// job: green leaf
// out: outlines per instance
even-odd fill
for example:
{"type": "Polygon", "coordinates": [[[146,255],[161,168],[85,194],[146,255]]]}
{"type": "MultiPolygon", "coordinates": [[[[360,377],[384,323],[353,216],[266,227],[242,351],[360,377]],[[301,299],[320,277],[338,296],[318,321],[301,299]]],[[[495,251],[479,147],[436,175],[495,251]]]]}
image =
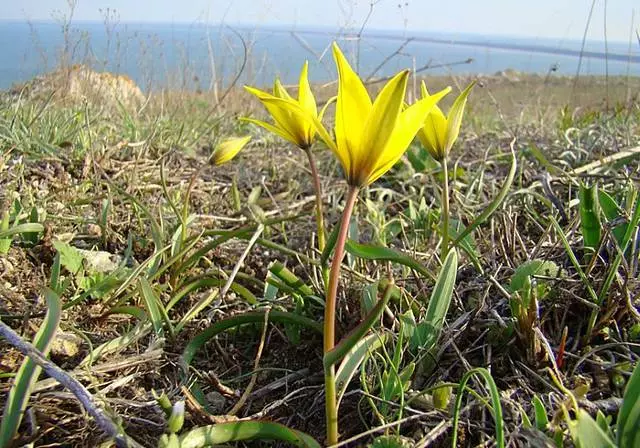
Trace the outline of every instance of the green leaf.
{"type": "Polygon", "coordinates": [[[623,399],[623,402],[617,418],[617,440],[619,448],[630,448],[640,446],[640,363],[638,363],[634,369],[632,375],[627,384],[623,399]]]}
{"type": "Polygon", "coordinates": [[[20,224],[12,227],[6,230],[0,229],[0,240],[17,234],[29,233],[34,232],[40,232],[44,231],[44,226],[39,223],[23,223],[25,224],[20,224]]]}
{"type": "Polygon", "coordinates": [[[344,336],[334,348],[324,354],[323,363],[326,369],[340,361],[345,355],[355,347],[358,342],[374,325],[380,318],[385,307],[391,297],[392,287],[391,282],[385,289],[381,299],[377,303],[368,315],[363,319],[361,323],[352,330],[348,335],[344,336]]]}
{"type": "MultiPolygon", "coordinates": [[[[614,199],[609,194],[601,190],[598,193],[598,199],[600,206],[600,208],[606,220],[611,223],[616,222],[621,217],[622,211],[614,199]]],[[[628,222],[623,222],[613,227],[611,231],[619,246],[622,246],[623,239],[628,226],[628,222]]]]}
{"type": "Polygon", "coordinates": [[[320,445],[310,436],[300,431],[294,430],[278,423],[262,421],[253,421],[249,420],[217,424],[193,429],[180,436],[180,448],[203,448],[233,442],[251,440],[277,440],[289,443],[297,447],[314,448],[320,448],[320,445]]]}
{"type": "Polygon", "coordinates": [[[546,431],[549,422],[546,410],[543,403],[537,394],[533,396],[532,402],[534,410],[534,413],[536,428],[541,431],[546,431]]]}
{"type": "MultiPolygon", "coordinates": [[[[16,434],[29,400],[33,386],[39,377],[41,370],[28,356],[20,366],[6,401],[3,417],[0,426],[0,447],[6,447],[16,434]]],[[[42,354],[47,354],[54,339],[61,318],[61,304],[58,295],[47,288],[44,293],[48,308],[43,323],[34,337],[33,344],[42,354]]]]}
{"type": "Polygon", "coordinates": [[[599,245],[601,234],[600,209],[598,199],[598,191],[597,184],[588,187],[581,183],[579,193],[580,206],[579,208],[584,246],[594,251],[599,245]]]}
{"type": "Polygon", "coordinates": [[[439,337],[451,300],[456,279],[458,260],[456,249],[452,249],[447,256],[442,267],[428,305],[426,314],[424,319],[418,323],[412,336],[410,342],[411,349],[431,350],[435,345],[439,337]]]}
{"type": "Polygon", "coordinates": [[[414,259],[396,250],[380,246],[361,244],[348,240],[346,243],[346,251],[355,256],[363,259],[379,261],[389,261],[403,265],[408,267],[428,278],[433,278],[433,274],[420,263],[414,259]]]}
{"type": "Polygon", "coordinates": [[[74,247],[62,241],[56,240],[53,245],[60,257],[60,264],[64,267],[71,273],[75,275],[79,273],[83,266],[83,262],[84,258],[80,252],[74,247]]]}
{"type": "Polygon", "coordinates": [[[462,400],[466,385],[473,375],[479,375],[484,379],[489,392],[492,404],[491,410],[494,418],[496,429],[496,444],[498,448],[505,448],[504,433],[504,424],[500,399],[500,395],[497,387],[489,371],[484,368],[475,368],[465,373],[460,382],[458,387],[456,399],[453,412],[453,422],[452,447],[457,447],[458,423],[462,406],[462,400]]]}
{"type": "Polygon", "coordinates": [[[537,259],[530,260],[523,263],[517,267],[512,276],[509,288],[513,292],[521,291],[524,287],[526,278],[533,277],[537,275],[550,277],[552,278],[556,277],[561,273],[560,269],[556,263],[552,261],[548,261],[537,259]]]}
{"type": "Polygon", "coordinates": [[[147,311],[155,332],[159,336],[164,336],[164,326],[166,324],[171,333],[171,324],[166,314],[166,310],[158,297],[146,278],[140,276],[139,281],[140,292],[145,304],[147,311]]]}
{"type": "MultiPolygon", "coordinates": [[[[10,215],[8,211],[4,211],[2,215],[2,219],[0,222],[0,233],[7,231],[9,229],[10,219],[10,215]]],[[[9,238],[4,238],[0,239],[0,254],[7,254],[11,246],[12,238],[8,237],[9,238]]]]}
{"type": "Polygon", "coordinates": [[[277,279],[277,284],[275,285],[281,289],[284,284],[288,290],[302,297],[312,296],[314,292],[312,288],[307,285],[298,277],[294,273],[284,266],[281,262],[276,261],[271,263],[267,277],[267,282],[271,283],[271,280],[277,279]]]}
{"type": "Polygon", "coordinates": [[[379,281],[377,281],[368,285],[363,289],[361,303],[361,312],[366,315],[373,309],[377,301],[378,293],[379,281]]]}
{"type": "Polygon", "coordinates": [[[379,349],[388,341],[389,337],[387,333],[378,334],[374,332],[359,340],[344,357],[336,373],[337,406],[339,406],[341,400],[351,380],[361,364],[365,360],[374,352],[379,349]]]}
{"type": "MultiPolygon", "coordinates": [[[[615,448],[616,446],[612,440],[608,436],[600,427],[594,419],[583,409],[579,409],[577,419],[569,422],[569,427],[573,440],[579,448],[615,448]]],[[[629,448],[637,446],[638,445],[629,445],[629,448]]]]}

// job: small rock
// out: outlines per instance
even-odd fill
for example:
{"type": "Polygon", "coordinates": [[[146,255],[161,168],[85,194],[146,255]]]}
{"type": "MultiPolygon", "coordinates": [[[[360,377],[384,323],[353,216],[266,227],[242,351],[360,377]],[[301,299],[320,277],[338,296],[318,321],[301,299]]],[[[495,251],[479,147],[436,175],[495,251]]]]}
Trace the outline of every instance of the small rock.
{"type": "Polygon", "coordinates": [[[98,238],[102,236],[102,230],[100,226],[96,224],[88,224],[86,228],[87,232],[90,236],[98,238]]]}
{"type": "Polygon", "coordinates": [[[78,354],[81,344],[84,342],[82,338],[72,333],[58,331],[54,340],[51,345],[51,354],[52,356],[68,358],[73,357],[78,354]]]}
{"type": "Polygon", "coordinates": [[[223,413],[226,406],[227,399],[220,393],[221,392],[213,391],[206,394],[207,401],[212,409],[216,413],[223,413]]]}
{"type": "Polygon", "coordinates": [[[101,273],[108,273],[116,270],[119,265],[122,261],[123,257],[119,255],[110,253],[105,251],[96,251],[80,249],[77,249],[85,259],[87,271],[101,273]]]}

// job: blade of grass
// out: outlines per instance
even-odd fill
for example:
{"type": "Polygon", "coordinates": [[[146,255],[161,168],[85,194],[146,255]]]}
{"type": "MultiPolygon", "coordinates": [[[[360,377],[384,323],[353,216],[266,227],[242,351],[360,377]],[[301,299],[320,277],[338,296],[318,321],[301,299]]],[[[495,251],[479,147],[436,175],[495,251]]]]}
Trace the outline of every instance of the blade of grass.
{"type": "Polygon", "coordinates": [[[500,399],[500,395],[496,385],[489,371],[484,368],[475,368],[465,373],[459,384],[455,404],[453,410],[453,422],[452,447],[457,448],[458,426],[462,404],[463,393],[465,390],[467,382],[475,375],[478,375],[484,379],[489,391],[492,404],[491,410],[494,418],[496,429],[496,444],[498,448],[505,448],[504,431],[504,424],[500,399]]]}
{"type": "Polygon", "coordinates": [[[453,242],[452,247],[457,246],[462,240],[490,217],[493,213],[503,202],[508,194],[515,177],[517,166],[516,153],[515,155],[514,146],[515,141],[512,141],[510,147],[512,161],[510,169],[506,179],[498,194],[487,206],[478,217],[473,220],[457,237],[453,242]]]}

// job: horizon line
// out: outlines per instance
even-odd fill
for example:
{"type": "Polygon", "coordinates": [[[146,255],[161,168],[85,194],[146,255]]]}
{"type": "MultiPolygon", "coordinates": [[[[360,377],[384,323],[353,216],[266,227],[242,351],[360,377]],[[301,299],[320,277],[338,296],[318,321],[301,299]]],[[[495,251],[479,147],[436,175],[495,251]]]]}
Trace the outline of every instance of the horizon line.
{"type": "MultiPolygon", "coordinates": [[[[240,22],[236,23],[218,22],[207,22],[199,20],[184,21],[126,20],[117,20],[114,24],[131,25],[169,25],[201,27],[216,27],[227,26],[231,28],[247,29],[251,28],[256,30],[273,28],[277,31],[298,32],[316,32],[320,30],[331,32],[341,32],[350,37],[358,36],[358,29],[329,25],[303,25],[292,23],[288,24],[252,23],[240,22]]],[[[423,35],[452,35],[491,38],[522,39],[532,39],[548,41],[558,41],[578,43],[582,42],[582,38],[572,37],[548,36],[536,36],[528,34],[519,35],[506,33],[502,34],[483,33],[445,30],[422,30],[395,28],[377,28],[373,27],[362,32],[362,36],[385,38],[396,38],[401,37],[409,39],[411,33],[417,33],[423,35]],[[371,36],[371,33],[395,33],[394,35],[380,36],[371,36]]],[[[60,25],[61,22],[51,18],[45,19],[40,18],[34,19],[0,18],[0,22],[25,23],[23,24],[35,23],[60,25]]],[[[629,44],[629,41],[596,39],[585,39],[585,43],[629,44]]],[[[97,19],[73,19],[70,24],[89,24],[104,25],[104,21],[97,19]]]]}

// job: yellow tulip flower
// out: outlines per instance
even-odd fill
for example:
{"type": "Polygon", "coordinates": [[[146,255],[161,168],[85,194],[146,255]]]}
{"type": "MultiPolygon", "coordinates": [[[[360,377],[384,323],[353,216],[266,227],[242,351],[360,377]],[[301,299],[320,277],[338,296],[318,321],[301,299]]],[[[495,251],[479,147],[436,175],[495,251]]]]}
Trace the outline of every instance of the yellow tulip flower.
{"type": "Polygon", "coordinates": [[[373,103],[363,83],[351,67],[338,46],[334,42],[333,53],[338,71],[339,82],[335,122],[335,143],[321,124],[317,123],[319,135],[337,156],[342,165],[349,185],[356,187],[369,185],[389,170],[402,156],[423,124],[427,116],[438,101],[451,90],[448,88],[418,101],[409,107],[404,108],[404,100],[409,73],[407,69],[394,76],[383,88],[373,103]]]}
{"type": "MultiPolygon", "coordinates": [[[[429,152],[435,160],[442,162],[449,154],[453,145],[458,137],[468,96],[475,83],[475,81],[468,85],[464,91],[457,97],[447,116],[445,116],[441,109],[436,105],[426,119],[423,126],[418,132],[418,136],[422,144],[429,152]]],[[[430,97],[429,93],[423,80],[421,86],[422,95],[423,99],[430,97]]]]}
{"type": "Polygon", "coordinates": [[[308,62],[305,63],[300,74],[298,100],[292,98],[277,78],[275,82],[272,94],[248,86],[244,88],[250,93],[254,95],[261,101],[275,121],[275,125],[260,120],[248,118],[243,118],[243,120],[256,124],[278,135],[303,149],[308,149],[312,145],[316,132],[314,121],[321,119],[324,109],[318,114],[316,102],[308,81],[308,62]]]}
{"type": "Polygon", "coordinates": [[[246,137],[231,138],[225,140],[216,146],[211,157],[212,164],[221,165],[233,159],[239,152],[250,140],[252,136],[244,136],[246,137]]]}

